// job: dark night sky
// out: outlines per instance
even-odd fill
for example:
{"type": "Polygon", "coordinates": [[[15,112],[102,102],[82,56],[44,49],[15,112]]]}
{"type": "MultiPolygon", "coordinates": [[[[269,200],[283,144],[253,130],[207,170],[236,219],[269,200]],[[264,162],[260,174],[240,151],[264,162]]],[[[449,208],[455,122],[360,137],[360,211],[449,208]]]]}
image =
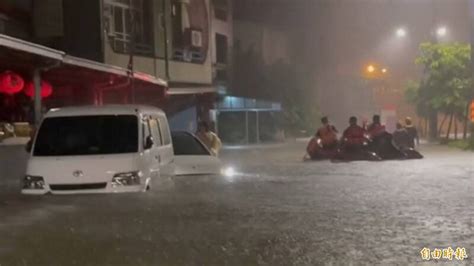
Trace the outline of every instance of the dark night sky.
{"type": "Polygon", "coordinates": [[[370,60],[385,61],[389,64],[397,64],[407,58],[411,65],[418,48],[418,44],[431,39],[430,34],[434,27],[442,24],[447,26],[450,32],[448,41],[468,41],[468,25],[467,0],[235,0],[235,18],[261,21],[287,31],[293,40],[297,49],[300,53],[300,59],[304,58],[326,67],[330,65],[334,67],[344,65],[350,66],[359,64],[370,60]],[[394,39],[394,30],[400,26],[404,26],[409,32],[409,37],[402,41],[394,39]]]}
{"type": "Polygon", "coordinates": [[[469,38],[469,30],[467,0],[235,0],[235,17],[261,21],[279,27],[288,32],[292,39],[295,55],[294,64],[303,64],[314,70],[315,80],[315,90],[319,91],[318,96],[325,99],[321,105],[324,113],[334,113],[334,102],[341,102],[341,95],[348,95],[345,102],[350,102],[352,97],[345,87],[355,79],[360,79],[362,70],[367,63],[372,62],[388,67],[390,71],[390,85],[401,89],[409,79],[419,79],[420,69],[415,66],[414,61],[417,55],[419,44],[432,39],[432,33],[438,25],[446,25],[449,31],[445,41],[467,42],[469,38]],[[401,25],[409,31],[407,37],[403,39],[395,38],[395,29],[401,25]]]}

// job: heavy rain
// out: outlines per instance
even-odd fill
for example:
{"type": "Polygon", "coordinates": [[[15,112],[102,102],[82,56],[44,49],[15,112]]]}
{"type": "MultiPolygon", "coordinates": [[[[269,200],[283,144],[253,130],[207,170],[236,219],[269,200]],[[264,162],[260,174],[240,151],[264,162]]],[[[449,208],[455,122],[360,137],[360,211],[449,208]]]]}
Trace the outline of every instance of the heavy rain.
{"type": "Polygon", "coordinates": [[[21,265],[429,265],[439,263],[471,265],[474,248],[474,89],[471,44],[474,40],[474,0],[117,0],[79,1],[0,0],[0,266],[21,265]]]}

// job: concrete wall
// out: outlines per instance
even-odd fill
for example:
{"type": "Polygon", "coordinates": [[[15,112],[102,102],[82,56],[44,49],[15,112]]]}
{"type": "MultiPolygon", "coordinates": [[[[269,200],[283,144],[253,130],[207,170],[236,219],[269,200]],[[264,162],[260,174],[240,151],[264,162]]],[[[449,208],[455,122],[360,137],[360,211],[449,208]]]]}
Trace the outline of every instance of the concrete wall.
{"type": "MultiPolygon", "coordinates": [[[[204,64],[198,64],[173,61],[169,61],[170,80],[174,82],[199,83],[208,84],[212,83],[212,73],[210,56],[209,56],[204,64]]],[[[163,78],[165,78],[165,62],[163,59],[140,56],[134,56],[134,68],[135,70],[163,78]]],[[[104,59],[105,63],[122,67],[127,68],[129,60],[129,55],[115,53],[107,42],[104,49],[104,59]]]]}

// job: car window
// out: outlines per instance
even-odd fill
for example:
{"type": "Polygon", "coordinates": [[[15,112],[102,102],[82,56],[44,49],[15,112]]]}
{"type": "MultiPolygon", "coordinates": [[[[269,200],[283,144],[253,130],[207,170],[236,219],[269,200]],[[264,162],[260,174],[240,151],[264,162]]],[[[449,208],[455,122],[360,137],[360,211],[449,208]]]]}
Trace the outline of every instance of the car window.
{"type": "Polygon", "coordinates": [[[159,119],[160,123],[160,127],[163,139],[163,144],[166,145],[171,144],[171,138],[169,129],[168,124],[165,118],[164,117],[160,117],[159,119]]]}
{"type": "Polygon", "coordinates": [[[99,116],[54,117],[45,119],[39,130],[36,141],[33,154],[36,156],[58,156],[89,155],[132,153],[138,151],[138,117],[131,115],[121,115],[117,116],[107,115],[99,116]]]}
{"type": "Polygon", "coordinates": [[[153,136],[154,142],[156,146],[161,146],[162,144],[162,138],[160,128],[157,119],[153,118],[152,117],[149,121],[150,128],[152,136],[153,136]]]}
{"type": "Polygon", "coordinates": [[[184,132],[172,132],[172,138],[173,146],[175,155],[210,155],[210,153],[200,141],[195,137],[191,134],[184,132]]]}
{"type": "Polygon", "coordinates": [[[142,144],[144,149],[146,146],[146,139],[151,136],[151,133],[149,125],[149,120],[147,119],[143,119],[142,122],[142,144]]]}

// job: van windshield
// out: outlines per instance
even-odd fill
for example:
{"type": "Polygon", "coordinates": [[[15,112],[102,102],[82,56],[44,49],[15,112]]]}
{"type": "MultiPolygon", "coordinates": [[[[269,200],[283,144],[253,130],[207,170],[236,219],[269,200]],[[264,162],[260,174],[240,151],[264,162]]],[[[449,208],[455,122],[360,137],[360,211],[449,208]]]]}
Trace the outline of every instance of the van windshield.
{"type": "Polygon", "coordinates": [[[33,154],[36,156],[62,156],[85,155],[117,154],[126,153],[138,152],[138,120],[137,116],[131,115],[103,115],[99,116],[54,117],[44,119],[37,136],[33,154]]]}

